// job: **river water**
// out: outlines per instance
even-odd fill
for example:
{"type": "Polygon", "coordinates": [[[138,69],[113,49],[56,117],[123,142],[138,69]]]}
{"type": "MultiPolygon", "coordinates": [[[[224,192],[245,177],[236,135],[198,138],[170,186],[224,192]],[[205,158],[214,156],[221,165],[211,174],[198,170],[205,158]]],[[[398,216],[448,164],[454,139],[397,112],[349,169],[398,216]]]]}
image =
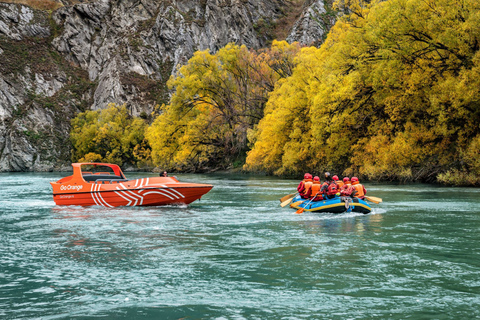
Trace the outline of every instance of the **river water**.
{"type": "MultiPolygon", "coordinates": [[[[67,174],[58,173],[10,173],[0,175],[0,319],[354,319],[480,319],[480,189],[439,187],[431,185],[366,184],[368,194],[383,198],[384,202],[373,206],[374,212],[367,215],[353,213],[336,215],[305,212],[299,216],[293,209],[280,207],[278,198],[295,191],[298,181],[266,177],[219,174],[203,175],[178,175],[179,180],[214,184],[212,191],[187,207],[161,207],[147,208],[59,207],[54,204],[49,183],[67,174]]],[[[152,175],[132,173],[126,177],[134,178],[152,175]]]]}

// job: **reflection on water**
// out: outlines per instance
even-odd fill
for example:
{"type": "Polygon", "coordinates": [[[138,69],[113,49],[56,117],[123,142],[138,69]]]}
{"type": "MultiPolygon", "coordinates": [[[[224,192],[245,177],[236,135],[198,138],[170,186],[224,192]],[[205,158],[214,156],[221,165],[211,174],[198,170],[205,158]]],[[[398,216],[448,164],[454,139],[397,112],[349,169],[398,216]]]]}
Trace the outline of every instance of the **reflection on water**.
{"type": "MultiPolygon", "coordinates": [[[[398,185],[367,184],[369,194],[383,198],[385,202],[374,206],[373,213],[320,214],[309,212],[295,215],[295,210],[280,207],[278,199],[294,191],[298,181],[252,176],[217,175],[181,175],[180,180],[212,184],[216,187],[200,201],[184,207],[120,208],[86,207],[56,207],[53,202],[49,182],[63,177],[55,173],[41,174],[0,174],[0,265],[0,318],[15,319],[125,318],[166,319],[297,319],[302,318],[369,319],[480,318],[479,248],[480,202],[478,189],[456,189],[427,185],[398,185]]],[[[146,174],[128,174],[130,178],[142,177],[146,174]]]]}
{"type": "Polygon", "coordinates": [[[359,236],[365,232],[381,233],[381,224],[383,219],[383,215],[374,211],[373,213],[366,215],[359,213],[330,214],[326,213],[322,214],[314,213],[307,213],[313,216],[313,218],[303,220],[306,231],[308,229],[309,233],[314,233],[329,235],[329,234],[333,235],[353,233],[359,236]]]}

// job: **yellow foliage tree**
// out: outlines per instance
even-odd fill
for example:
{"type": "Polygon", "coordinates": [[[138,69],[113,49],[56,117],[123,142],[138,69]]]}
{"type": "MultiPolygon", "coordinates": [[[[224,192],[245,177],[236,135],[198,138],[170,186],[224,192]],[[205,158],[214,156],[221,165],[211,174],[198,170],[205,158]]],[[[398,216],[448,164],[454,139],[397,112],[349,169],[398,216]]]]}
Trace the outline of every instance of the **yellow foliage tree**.
{"type": "Polygon", "coordinates": [[[290,75],[293,69],[293,58],[299,49],[299,45],[274,41],[271,48],[257,52],[248,50],[245,46],[229,44],[214,54],[204,51],[196,52],[186,65],[180,68],[177,75],[169,79],[168,86],[175,91],[169,104],[162,106],[161,113],[147,131],[147,137],[152,149],[152,156],[154,163],[167,169],[188,170],[195,171],[210,168],[228,167],[243,157],[248,147],[247,135],[263,116],[263,110],[269,94],[279,79],[290,75]]]}
{"type": "Polygon", "coordinates": [[[370,2],[346,0],[338,4],[348,14],[340,19],[332,29],[325,43],[319,49],[305,48],[299,53],[293,74],[276,88],[268,101],[264,119],[260,121],[257,132],[249,136],[255,145],[248,155],[245,168],[281,174],[329,169],[338,172],[353,173],[374,179],[434,180],[437,174],[453,168],[461,170],[478,170],[477,162],[469,160],[470,143],[479,133],[480,109],[479,61],[480,27],[480,2],[472,0],[430,0],[424,1],[404,0],[374,1],[370,2]]]}
{"type": "Polygon", "coordinates": [[[89,162],[97,161],[110,163],[135,165],[139,162],[144,165],[148,162],[149,152],[144,149],[149,149],[144,139],[144,135],[147,125],[143,119],[135,117],[129,115],[125,105],[119,106],[111,102],[106,109],[95,111],[87,111],[79,114],[72,121],[72,129],[70,135],[73,146],[72,161],[89,162]]]}

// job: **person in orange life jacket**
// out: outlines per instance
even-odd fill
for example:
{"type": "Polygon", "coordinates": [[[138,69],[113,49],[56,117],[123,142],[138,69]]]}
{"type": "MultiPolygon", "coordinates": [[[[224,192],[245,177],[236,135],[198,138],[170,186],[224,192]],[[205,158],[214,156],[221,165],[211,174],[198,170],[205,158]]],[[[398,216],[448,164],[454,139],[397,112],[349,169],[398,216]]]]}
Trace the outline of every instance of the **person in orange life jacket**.
{"type": "Polygon", "coordinates": [[[323,198],[326,199],[330,199],[334,198],[338,191],[338,187],[335,182],[330,176],[331,175],[327,172],[325,173],[326,181],[322,186],[321,189],[322,194],[323,192],[323,198]]]}
{"type": "Polygon", "coordinates": [[[313,183],[311,189],[311,193],[312,201],[317,201],[324,200],[320,191],[321,187],[320,180],[318,176],[315,176],[313,179],[313,183]]]}
{"type": "Polygon", "coordinates": [[[349,196],[347,197],[353,196],[352,193],[355,194],[356,192],[355,187],[352,186],[349,177],[344,177],[343,180],[344,184],[340,190],[341,196],[349,196]]]}
{"type": "Polygon", "coordinates": [[[349,177],[344,177],[343,180],[343,186],[341,187],[341,191],[343,191],[347,189],[349,188],[347,187],[351,186],[351,183],[349,177]]]}
{"type": "Polygon", "coordinates": [[[363,200],[365,197],[367,191],[363,185],[359,183],[359,181],[357,177],[352,177],[351,182],[352,180],[352,186],[355,188],[356,192],[354,196],[363,200]]]}
{"type": "Polygon", "coordinates": [[[307,179],[311,179],[311,175],[309,173],[305,173],[304,175],[304,179],[301,181],[297,187],[297,191],[301,194],[305,189],[305,182],[307,179]]]}
{"type": "Polygon", "coordinates": [[[308,173],[305,173],[304,178],[299,184],[297,188],[297,190],[302,198],[305,199],[309,198],[311,193],[312,179],[312,175],[308,173]]]}
{"type": "Polygon", "coordinates": [[[339,180],[338,176],[336,175],[335,174],[332,178],[335,182],[337,184],[339,191],[344,184],[344,182],[339,180]]]}

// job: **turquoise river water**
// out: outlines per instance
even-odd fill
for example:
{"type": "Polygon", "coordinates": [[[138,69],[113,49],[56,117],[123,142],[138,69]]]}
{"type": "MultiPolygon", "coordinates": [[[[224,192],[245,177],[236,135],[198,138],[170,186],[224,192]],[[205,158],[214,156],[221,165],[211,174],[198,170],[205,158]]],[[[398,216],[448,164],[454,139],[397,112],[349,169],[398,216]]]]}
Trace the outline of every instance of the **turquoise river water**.
{"type": "MultiPolygon", "coordinates": [[[[187,207],[117,208],[89,207],[59,207],[54,204],[49,183],[69,174],[57,173],[9,173],[0,175],[0,319],[480,319],[480,189],[439,187],[431,185],[366,184],[368,194],[383,198],[384,202],[374,206],[372,214],[296,214],[294,209],[279,207],[279,198],[294,191],[299,181],[265,177],[220,174],[178,175],[181,181],[214,184],[212,191],[187,207]]],[[[154,174],[129,173],[130,179],[154,174]]]]}

